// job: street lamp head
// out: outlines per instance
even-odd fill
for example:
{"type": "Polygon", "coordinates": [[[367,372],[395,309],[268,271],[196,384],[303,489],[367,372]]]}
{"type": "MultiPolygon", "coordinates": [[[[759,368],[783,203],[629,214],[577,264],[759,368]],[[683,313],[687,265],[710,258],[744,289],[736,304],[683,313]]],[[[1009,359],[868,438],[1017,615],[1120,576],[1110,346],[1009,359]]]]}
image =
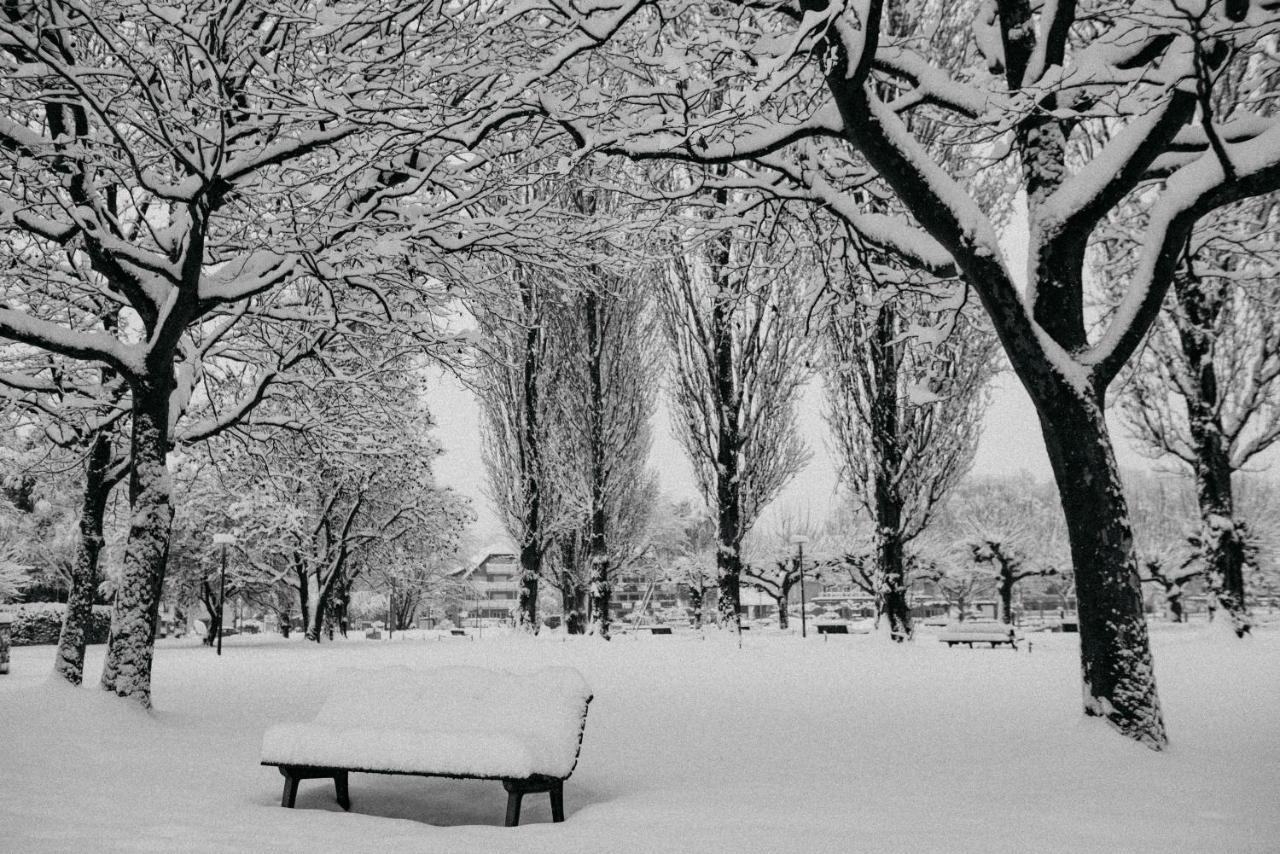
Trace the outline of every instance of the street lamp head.
{"type": "Polygon", "coordinates": [[[234,545],[236,542],[236,538],[234,534],[228,533],[215,533],[213,536],[213,543],[216,545],[234,545]]]}
{"type": "Polygon", "coordinates": [[[807,535],[797,534],[790,537],[790,542],[795,545],[801,545],[809,542],[810,539],[807,535]]]}

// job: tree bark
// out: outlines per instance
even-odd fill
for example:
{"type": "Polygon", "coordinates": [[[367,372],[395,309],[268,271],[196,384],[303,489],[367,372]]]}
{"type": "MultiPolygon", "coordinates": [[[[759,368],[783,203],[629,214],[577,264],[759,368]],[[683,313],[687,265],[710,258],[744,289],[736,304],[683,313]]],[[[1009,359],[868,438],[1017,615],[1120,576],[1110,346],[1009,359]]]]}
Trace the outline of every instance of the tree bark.
{"type": "Polygon", "coordinates": [[[1000,621],[1008,626],[1013,624],[1012,604],[1013,594],[1016,579],[1002,567],[998,590],[1000,601],[1000,621]]]}
{"type": "Polygon", "coordinates": [[[902,539],[903,498],[898,487],[902,458],[899,433],[900,425],[899,375],[901,367],[898,315],[891,300],[880,307],[876,317],[874,335],[868,344],[876,388],[870,407],[872,464],[874,471],[875,548],[877,581],[881,610],[888,619],[891,638],[898,643],[910,639],[913,630],[906,595],[905,557],[902,539]]]}
{"type": "Polygon", "coordinates": [[[1211,593],[1226,612],[1238,637],[1250,633],[1251,623],[1247,610],[1244,577],[1245,550],[1235,516],[1232,480],[1233,467],[1219,415],[1219,390],[1213,351],[1217,328],[1225,303],[1220,287],[1209,287],[1184,266],[1174,277],[1174,291],[1180,310],[1177,326],[1180,345],[1192,387],[1185,397],[1193,455],[1198,504],[1203,523],[1202,543],[1205,552],[1206,578],[1211,593]]]}
{"type": "Polygon", "coordinates": [[[154,635],[166,567],[173,514],[166,458],[169,447],[169,401],[173,386],[172,367],[167,364],[155,373],[162,379],[131,382],[132,398],[131,475],[130,482],[131,516],[120,585],[117,593],[110,638],[101,684],[104,689],[139,702],[145,709],[151,706],[151,674],[154,651],[154,635]]]}
{"type": "Polygon", "coordinates": [[[222,630],[223,609],[211,583],[206,579],[201,582],[201,589],[200,598],[209,616],[205,637],[202,642],[205,646],[213,646],[222,630]]]}
{"type": "Polygon", "coordinates": [[[586,591],[579,583],[575,573],[566,570],[562,577],[562,609],[567,634],[579,635],[584,634],[586,629],[586,591]]]}
{"type": "Polygon", "coordinates": [[[325,616],[328,605],[329,586],[319,584],[318,580],[309,579],[307,585],[308,595],[303,597],[305,606],[310,603],[310,609],[305,612],[307,623],[305,633],[306,640],[320,643],[325,616]],[[313,592],[309,589],[314,582],[316,588],[313,592]]]}
{"type": "Polygon", "coordinates": [[[589,434],[591,477],[591,498],[589,580],[590,609],[593,632],[606,640],[610,638],[612,581],[610,575],[610,559],[607,546],[608,509],[605,502],[606,493],[607,463],[605,456],[606,439],[605,434],[603,368],[603,330],[598,295],[593,291],[588,291],[585,296],[590,412],[589,434]]]}
{"type": "Polygon", "coordinates": [[[521,421],[523,435],[520,440],[520,464],[524,497],[520,551],[519,580],[516,621],[518,628],[537,635],[540,625],[537,612],[539,579],[541,575],[544,534],[542,530],[542,483],[539,411],[539,377],[541,373],[542,329],[535,319],[539,316],[534,284],[525,276],[520,276],[520,286],[525,318],[529,321],[525,336],[523,372],[522,416],[521,421]]]}
{"type": "Polygon", "coordinates": [[[104,540],[103,533],[105,510],[114,483],[108,477],[113,458],[113,444],[109,430],[103,429],[94,435],[88,456],[78,532],[77,552],[71,571],[67,603],[55,659],[55,672],[75,686],[82,683],[87,633],[92,621],[92,608],[97,587],[99,559],[104,540]]]}
{"type": "Polygon", "coordinates": [[[302,622],[301,629],[305,638],[311,640],[310,629],[312,623],[310,606],[310,581],[301,562],[295,554],[294,563],[294,571],[298,577],[299,609],[302,622]]]}
{"type": "Polygon", "coordinates": [[[1133,539],[1122,485],[1105,419],[1101,392],[1083,392],[1064,382],[1050,387],[1048,383],[1026,383],[1037,408],[1046,445],[1063,506],[1075,574],[1077,594],[1085,715],[1103,717],[1122,733],[1157,750],[1168,744],[1156,688],[1133,539]]]}

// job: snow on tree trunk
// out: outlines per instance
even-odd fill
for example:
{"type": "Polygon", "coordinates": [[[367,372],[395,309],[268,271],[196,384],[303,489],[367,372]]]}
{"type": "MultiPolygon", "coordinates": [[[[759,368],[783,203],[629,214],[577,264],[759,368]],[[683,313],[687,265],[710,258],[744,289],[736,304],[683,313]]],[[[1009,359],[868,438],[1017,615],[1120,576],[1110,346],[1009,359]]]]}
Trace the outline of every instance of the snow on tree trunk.
{"type": "Polygon", "coordinates": [[[304,638],[311,639],[310,628],[313,622],[310,604],[311,599],[310,592],[310,578],[301,567],[299,559],[295,556],[295,565],[294,570],[299,577],[296,587],[299,595],[299,612],[303,623],[301,628],[304,638]]]}
{"type": "Polygon", "coordinates": [[[305,638],[309,641],[320,643],[325,611],[327,606],[327,590],[317,583],[315,577],[310,576],[304,588],[303,607],[306,621],[305,638]]]}
{"type": "Polygon", "coordinates": [[[1213,354],[1215,338],[1224,307],[1224,295],[1221,289],[1203,281],[1184,267],[1174,278],[1173,287],[1179,308],[1178,337],[1189,378],[1190,389],[1184,392],[1193,454],[1198,504],[1204,526],[1205,571],[1210,592],[1229,616],[1237,636],[1248,635],[1251,625],[1246,606],[1244,578],[1244,547],[1239,536],[1235,518],[1230,451],[1221,425],[1219,384],[1213,354]]]}
{"type": "Polygon", "coordinates": [[[585,623],[587,606],[586,601],[586,591],[579,582],[576,567],[569,563],[561,576],[561,597],[563,618],[567,634],[582,635],[586,629],[585,623]]]}
{"type": "Polygon", "coordinates": [[[998,587],[1000,606],[999,621],[1007,625],[1013,625],[1012,601],[1015,582],[1013,575],[1002,567],[1002,571],[998,587]]]}
{"type": "Polygon", "coordinates": [[[168,555],[170,530],[174,513],[170,495],[171,483],[167,468],[169,400],[172,382],[171,375],[166,383],[132,382],[133,403],[131,449],[132,468],[130,485],[131,515],[120,582],[117,591],[110,638],[101,683],[104,689],[149,707],[155,630],[168,555]]]}
{"type": "Polygon", "coordinates": [[[1054,389],[1031,387],[1064,511],[1076,582],[1083,681],[1085,714],[1104,718],[1120,732],[1157,750],[1168,744],[1156,688],[1136,557],[1125,498],[1101,403],[1065,383],[1054,389]]]}
{"type": "MultiPolygon", "coordinates": [[[[536,634],[540,628],[537,613],[538,583],[542,568],[542,546],[544,538],[542,511],[542,457],[539,384],[542,371],[543,333],[540,324],[532,323],[525,330],[523,346],[523,360],[520,380],[523,392],[520,398],[521,415],[519,419],[520,435],[518,457],[523,490],[523,504],[520,515],[520,555],[516,625],[523,631],[536,634]]],[[[526,317],[537,317],[538,301],[534,283],[526,276],[519,276],[521,299],[526,317]]]]}
{"type": "Polygon", "coordinates": [[[899,333],[897,312],[886,306],[877,314],[873,341],[869,347],[876,383],[870,409],[874,490],[876,587],[880,594],[878,606],[888,618],[891,638],[899,643],[908,640],[912,633],[910,610],[906,600],[905,558],[902,540],[903,499],[898,487],[902,456],[899,440],[899,381],[901,355],[897,340],[899,333]]]}
{"type": "Polygon", "coordinates": [[[612,584],[610,580],[610,562],[607,553],[601,551],[592,553],[590,565],[589,593],[590,597],[591,632],[605,639],[609,639],[611,630],[611,612],[612,584]]]}
{"type": "Polygon", "coordinates": [[[778,610],[778,621],[780,629],[785,630],[789,628],[788,597],[785,593],[775,598],[775,603],[778,610]]]}
{"type": "Polygon", "coordinates": [[[741,569],[742,565],[740,547],[735,542],[727,546],[722,544],[717,551],[717,585],[718,589],[717,608],[721,627],[741,632],[741,610],[740,603],[741,569]]]}
{"type": "Polygon", "coordinates": [[[530,541],[523,544],[520,551],[516,617],[517,628],[536,635],[540,627],[537,610],[539,579],[541,572],[541,550],[538,543],[530,541]]]}
{"type": "Polygon", "coordinates": [[[605,432],[603,356],[604,334],[599,294],[589,289],[584,296],[586,316],[589,417],[588,435],[590,474],[590,550],[588,586],[590,598],[591,632],[608,641],[610,637],[612,583],[610,577],[610,562],[607,545],[608,509],[606,502],[606,439],[605,432]]]}
{"type": "Polygon", "coordinates": [[[890,635],[894,641],[903,642],[912,638],[913,630],[907,592],[904,551],[898,522],[891,522],[891,516],[882,518],[882,524],[877,528],[876,545],[876,558],[877,620],[882,612],[888,619],[890,635]]]}
{"type": "Polygon", "coordinates": [[[97,585],[99,558],[103,544],[103,525],[106,506],[113,484],[108,480],[108,470],[111,464],[113,447],[109,432],[102,430],[94,436],[88,458],[78,532],[77,552],[70,573],[68,597],[54,665],[55,672],[71,684],[80,685],[83,680],[83,669],[87,634],[92,618],[92,607],[97,585]]]}

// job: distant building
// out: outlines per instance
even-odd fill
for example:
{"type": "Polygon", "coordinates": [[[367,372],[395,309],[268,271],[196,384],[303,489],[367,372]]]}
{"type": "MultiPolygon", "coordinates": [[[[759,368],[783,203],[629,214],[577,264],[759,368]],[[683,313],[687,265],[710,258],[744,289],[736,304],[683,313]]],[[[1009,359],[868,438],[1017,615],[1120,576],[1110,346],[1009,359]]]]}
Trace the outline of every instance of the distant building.
{"type": "Polygon", "coordinates": [[[611,599],[611,609],[614,619],[630,619],[632,614],[638,609],[647,614],[658,613],[686,605],[687,597],[677,584],[636,573],[625,573],[614,582],[611,599]]]}
{"type": "Polygon", "coordinates": [[[491,547],[481,552],[481,557],[474,565],[460,570],[455,577],[467,587],[459,604],[468,613],[468,618],[496,620],[507,620],[512,618],[519,597],[518,558],[513,552],[496,547],[491,547]],[[470,602],[465,600],[470,593],[470,602]]]}

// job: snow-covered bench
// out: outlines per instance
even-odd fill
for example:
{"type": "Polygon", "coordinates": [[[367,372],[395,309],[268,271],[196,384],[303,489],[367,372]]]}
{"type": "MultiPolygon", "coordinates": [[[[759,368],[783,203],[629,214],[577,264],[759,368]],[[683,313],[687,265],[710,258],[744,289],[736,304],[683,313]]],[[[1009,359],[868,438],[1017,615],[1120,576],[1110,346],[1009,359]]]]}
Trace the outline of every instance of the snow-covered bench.
{"type": "Polygon", "coordinates": [[[1007,644],[1016,649],[1020,635],[1015,627],[997,622],[962,622],[947,625],[939,635],[939,641],[947,643],[949,647],[958,644],[966,644],[971,648],[976,643],[989,643],[993,648],[1002,644],[1007,644]]]}
{"type": "Polygon", "coordinates": [[[506,826],[517,826],[523,794],[549,792],[554,822],[563,821],[563,784],[576,767],[591,691],[581,675],[571,668],[545,668],[528,675],[502,673],[471,667],[446,667],[424,670],[395,667],[377,670],[342,670],[335,688],[312,722],[277,725],[265,732],[260,764],[278,767],[285,779],[281,805],[293,807],[300,779],[333,778],[338,804],[349,810],[348,772],[357,772],[501,780],[508,794],[506,826]]]}

